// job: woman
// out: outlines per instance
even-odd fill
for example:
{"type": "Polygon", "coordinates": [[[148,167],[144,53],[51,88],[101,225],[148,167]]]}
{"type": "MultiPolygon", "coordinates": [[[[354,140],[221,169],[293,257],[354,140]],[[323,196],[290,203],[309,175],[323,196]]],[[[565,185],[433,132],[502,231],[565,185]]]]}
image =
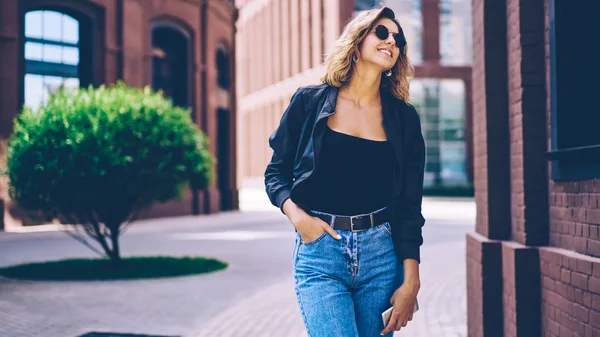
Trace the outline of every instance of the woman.
{"type": "Polygon", "coordinates": [[[359,13],[348,23],[327,59],[323,84],[302,87],[297,90],[269,142],[274,152],[265,172],[266,191],[272,203],[281,209],[295,227],[297,234],[294,252],[294,272],[298,302],[309,336],[367,337],[389,334],[399,330],[411,320],[420,285],[419,268],[424,220],[421,211],[425,150],[419,118],[414,108],[409,103],[409,78],[412,74],[404,34],[391,9],[384,7],[359,13]],[[389,323],[385,327],[381,315],[391,304],[393,308],[389,323]]]}

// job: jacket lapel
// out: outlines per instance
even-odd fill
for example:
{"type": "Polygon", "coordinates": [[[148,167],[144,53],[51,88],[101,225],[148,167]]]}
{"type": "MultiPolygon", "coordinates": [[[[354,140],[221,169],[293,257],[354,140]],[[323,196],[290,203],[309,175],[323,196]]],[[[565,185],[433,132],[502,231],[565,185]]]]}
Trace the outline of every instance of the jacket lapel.
{"type": "Polygon", "coordinates": [[[328,86],[328,91],[327,89],[326,94],[325,101],[322,108],[319,112],[317,119],[318,120],[333,113],[335,110],[338,92],[339,92],[339,88],[337,87],[332,86],[328,86]]]}
{"type": "Polygon", "coordinates": [[[403,152],[402,150],[403,146],[402,118],[402,111],[399,104],[394,104],[396,100],[387,93],[382,91],[381,97],[382,105],[383,125],[393,145],[398,162],[401,166],[402,160],[403,152]]]}

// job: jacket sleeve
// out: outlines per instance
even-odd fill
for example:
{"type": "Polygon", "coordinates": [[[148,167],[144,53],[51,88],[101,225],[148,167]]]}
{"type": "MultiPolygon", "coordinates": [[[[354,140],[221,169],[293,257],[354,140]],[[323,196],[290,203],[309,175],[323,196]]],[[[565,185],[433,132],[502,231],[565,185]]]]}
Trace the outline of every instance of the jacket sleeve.
{"type": "Polygon", "coordinates": [[[266,192],[272,204],[280,209],[283,214],[282,206],[285,200],[290,197],[290,192],[293,182],[293,169],[299,136],[305,114],[304,102],[299,88],[292,97],[290,103],[283,114],[279,125],[269,138],[269,144],[273,151],[272,157],[265,170],[264,179],[266,192]]]}
{"type": "Polygon", "coordinates": [[[423,186],[425,163],[425,145],[421,129],[420,119],[414,107],[411,107],[410,129],[412,134],[409,138],[405,154],[404,161],[403,186],[400,201],[401,216],[400,221],[400,244],[398,248],[400,262],[406,259],[416,259],[420,264],[420,247],[423,243],[422,230],[425,220],[422,214],[422,204],[423,186]]]}

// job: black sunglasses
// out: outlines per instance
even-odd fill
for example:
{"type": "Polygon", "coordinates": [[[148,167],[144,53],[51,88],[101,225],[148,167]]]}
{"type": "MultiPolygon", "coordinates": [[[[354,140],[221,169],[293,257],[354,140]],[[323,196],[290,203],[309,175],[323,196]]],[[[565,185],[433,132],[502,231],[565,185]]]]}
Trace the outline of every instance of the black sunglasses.
{"type": "MultiPolygon", "coordinates": [[[[379,25],[375,27],[375,34],[378,38],[382,40],[386,40],[389,36],[389,31],[387,27],[383,25],[379,25]]],[[[392,33],[392,35],[395,41],[396,46],[401,49],[406,45],[406,40],[403,34],[401,34],[402,30],[400,30],[400,33],[392,33]]]]}

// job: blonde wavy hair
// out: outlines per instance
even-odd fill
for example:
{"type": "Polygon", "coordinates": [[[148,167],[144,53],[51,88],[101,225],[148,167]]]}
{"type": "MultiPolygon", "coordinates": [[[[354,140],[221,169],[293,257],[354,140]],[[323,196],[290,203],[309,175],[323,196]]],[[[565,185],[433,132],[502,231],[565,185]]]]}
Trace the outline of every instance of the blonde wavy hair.
{"type": "MultiPolygon", "coordinates": [[[[328,54],[325,60],[326,73],[321,79],[322,83],[326,83],[339,88],[350,80],[355,64],[352,59],[360,57],[359,47],[361,43],[365,38],[373,26],[375,22],[381,18],[388,18],[395,22],[400,31],[401,27],[395,17],[393,11],[388,8],[384,7],[358,12],[345,27],[341,35],[334,43],[331,53],[328,54]]],[[[382,72],[381,84],[380,88],[391,93],[405,102],[409,104],[409,81],[414,75],[414,69],[407,55],[407,46],[405,45],[397,60],[396,64],[392,67],[392,75],[388,77],[382,72]]]]}

